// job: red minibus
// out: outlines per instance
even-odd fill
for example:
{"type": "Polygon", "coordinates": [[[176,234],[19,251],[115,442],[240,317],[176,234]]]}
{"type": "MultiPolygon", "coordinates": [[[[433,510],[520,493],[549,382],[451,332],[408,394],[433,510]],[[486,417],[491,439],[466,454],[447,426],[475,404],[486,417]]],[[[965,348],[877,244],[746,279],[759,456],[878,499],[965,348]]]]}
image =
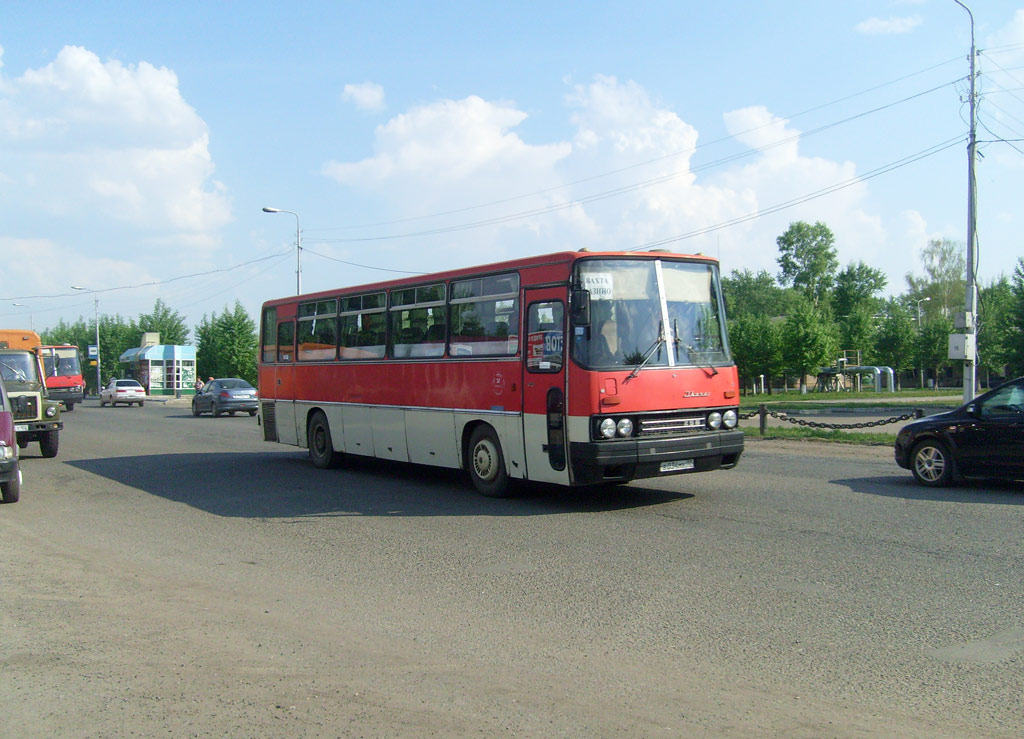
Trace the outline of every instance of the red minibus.
{"type": "Polygon", "coordinates": [[[306,448],[315,466],[330,467],[344,454],[466,469],[479,492],[491,496],[508,495],[510,480],[525,480],[574,485],[624,483],[630,480],[735,467],[743,449],[743,433],[737,429],[739,396],[736,366],[730,356],[717,260],[699,255],[584,251],[559,253],[269,301],[262,307],[259,370],[260,419],[265,440],[306,448]]]}
{"type": "Polygon", "coordinates": [[[44,365],[45,381],[49,397],[62,402],[68,411],[73,411],[75,404],[83,402],[85,385],[81,366],[80,351],[78,347],[73,345],[56,345],[41,347],[44,365]]]}

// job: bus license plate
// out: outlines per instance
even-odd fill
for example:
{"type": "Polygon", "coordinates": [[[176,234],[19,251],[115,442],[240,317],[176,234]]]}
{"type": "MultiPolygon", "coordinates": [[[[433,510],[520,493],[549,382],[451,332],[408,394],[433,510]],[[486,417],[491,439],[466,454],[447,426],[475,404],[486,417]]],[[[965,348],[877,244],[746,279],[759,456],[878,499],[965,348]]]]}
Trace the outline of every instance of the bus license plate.
{"type": "Polygon", "coordinates": [[[694,459],[685,459],[683,460],[661,462],[660,469],[661,472],[673,472],[677,471],[690,470],[694,468],[694,459]]]}
{"type": "Polygon", "coordinates": [[[15,427],[15,432],[27,432],[29,429],[27,424],[16,424],[15,427]]]}

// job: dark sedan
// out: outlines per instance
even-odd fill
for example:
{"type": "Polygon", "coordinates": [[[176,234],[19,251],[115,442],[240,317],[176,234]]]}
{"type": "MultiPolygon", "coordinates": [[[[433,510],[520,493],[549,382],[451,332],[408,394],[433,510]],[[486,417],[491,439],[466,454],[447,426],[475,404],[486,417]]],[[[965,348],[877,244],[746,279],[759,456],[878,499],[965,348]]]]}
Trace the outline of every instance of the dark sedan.
{"type": "Polygon", "coordinates": [[[246,412],[251,416],[255,416],[258,409],[258,399],[256,389],[245,380],[238,378],[223,378],[210,380],[192,399],[192,409],[193,415],[198,416],[202,413],[209,412],[214,416],[219,416],[225,413],[233,415],[237,412],[246,412]]]}
{"type": "Polygon", "coordinates": [[[895,445],[895,459],[898,465],[911,470],[917,482],[930,486],[947,485],[958,477],[995,477],[1024,480],[1024,377],[1007,382],[955,410],[927,417],[903,427],[898,434],[895,445]]]}

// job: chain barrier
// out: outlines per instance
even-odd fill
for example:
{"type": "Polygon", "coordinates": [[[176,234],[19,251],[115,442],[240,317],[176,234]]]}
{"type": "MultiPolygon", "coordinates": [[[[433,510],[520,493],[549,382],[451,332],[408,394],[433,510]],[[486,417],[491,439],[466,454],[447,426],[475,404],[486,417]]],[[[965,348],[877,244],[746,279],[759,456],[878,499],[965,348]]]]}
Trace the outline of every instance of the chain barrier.
{"type": "Polygon", "coordinates": [[[878,420],[846,424],[842,424],[808,421],[803,419],[791,418],[786,412],[779,413],[768,411],[768,415],[778,419],[792,424],[814,428],[839,430],[837,429],[859,429],[876,427],[890,424],[912,419],[916,417],[914,412],[878,420]]]}
{"type": "Polygon", "coordinates": [[[843,424],[811,421],[790,417],[788,413],[771,411],[766,409],[761,409],[737,415],[740,420],[747,420],[761,416],[762,412],[766,415],[791,424],[812,428],[836,430],[845,429],[860,429],[877,427],[922,417],[921,409],[917,409],[909,413],[878,420],[843,424]]]}

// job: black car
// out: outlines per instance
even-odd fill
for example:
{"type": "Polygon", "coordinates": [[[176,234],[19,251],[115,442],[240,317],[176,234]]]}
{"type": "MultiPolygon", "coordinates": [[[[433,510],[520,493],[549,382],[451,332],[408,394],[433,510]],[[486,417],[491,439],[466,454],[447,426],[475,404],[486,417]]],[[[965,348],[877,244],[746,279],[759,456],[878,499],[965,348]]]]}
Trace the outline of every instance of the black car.
{"type": "Polygon", "coordinates": [[[211,379],[192,399],[192,414],[198,417],[201,413],[210,412],[214,416],[220,416],[223,412],[233,415],[237,412],[246,412],[251,416],[255,416],[258,409],[258,399],[256,389],[245,380],[238,378],[211,379]]]}
{"type": "Polygon", "coordinates": [[[895,460],[899,466],[910,469],[918,483],[931,486],[947,485],[958,477],[995,477],[1024,480],[1024,376],[1003,384],[952,411],[927,417],[909,424],[899,431],[895,444],[895,460]]]}

